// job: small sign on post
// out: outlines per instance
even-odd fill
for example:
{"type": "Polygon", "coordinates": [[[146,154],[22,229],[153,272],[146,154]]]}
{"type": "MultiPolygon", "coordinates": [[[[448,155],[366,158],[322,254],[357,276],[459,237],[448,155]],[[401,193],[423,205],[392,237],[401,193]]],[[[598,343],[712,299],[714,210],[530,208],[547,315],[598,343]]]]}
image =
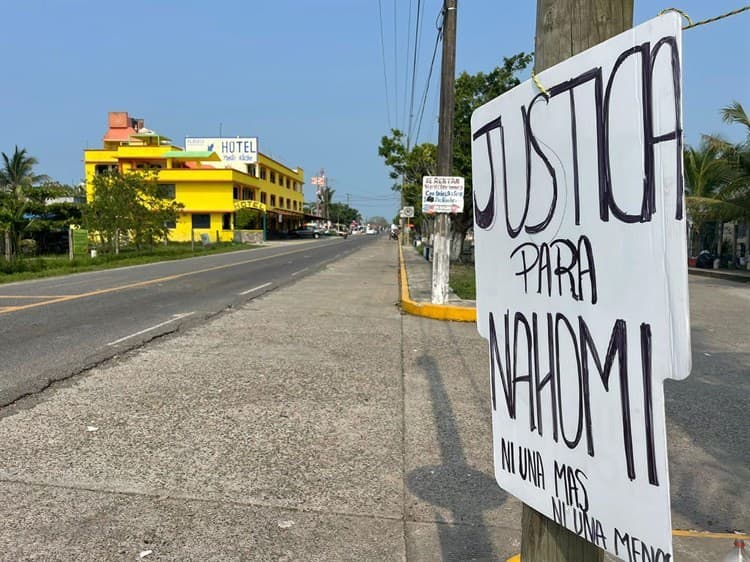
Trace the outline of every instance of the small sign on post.
{"type": "Polygon", "coordinates": [[[437,213],[462,213],[464,205],[464,178],[453,176],[423,176],[422,208],[423,212],[428,214],[437,213]]]}
{"type": "Polygon", "coordinates": [[[69,229],[69,256],[71,260],[76,256],[81,256],[88,255],[89,251],[89,241],[88,230],[85,229],[75,228],[71,226],[69,229]]]}
{"type": "Polygon", "coordinates": [[[413,218],[415,214],[415,210],[413,206],[406,206],[402,208],[401,212],[401,216],[404,218],[413,218]]]}
{"type": "Polygon", "coordinates": [[[540,73],[541,93],[530,80],[477,109],[472,117],[472,141],[478,329],[489,342],[492,421],[496,478],[500,486],[555,522],[623,560],[673,560],[663,381],[687,377],[691,365],[688,307],[685,215],[682,166],[681,59],[681,20],[671,12],[632,29],[540,73]]]}

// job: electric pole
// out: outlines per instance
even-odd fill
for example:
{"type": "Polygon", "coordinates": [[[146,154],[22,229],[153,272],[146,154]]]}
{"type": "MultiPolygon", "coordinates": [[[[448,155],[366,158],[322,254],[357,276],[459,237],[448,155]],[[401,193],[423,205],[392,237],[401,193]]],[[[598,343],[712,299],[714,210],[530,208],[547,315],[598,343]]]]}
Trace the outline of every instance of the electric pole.
{"type": "MultiPolygon", "coordinates": [[[[437,168],[437,176],[452,176],[453,128],[455,105],[455,63],[456,41],[457,0],[444,0],[443,11],[443,41],[441,71],[441,79],[437,168]]],[[[450,261],[450,221],[447,213],[437,213],[436,226],[434,235],[431,302],[437,304],[445,304],[448,296],[450,261]]]]}
{"type": "MultiPolygon", "coordinates": [[[[633,23],[633,0],[537,0],[536,34],[535,41],[535,71],[538,73],[568,58],[632,27],[633,23]]],[[[524,504],[522,518],[522,537],[521,560],[525,562],[602,562],[604,551],[524,504]]]]}

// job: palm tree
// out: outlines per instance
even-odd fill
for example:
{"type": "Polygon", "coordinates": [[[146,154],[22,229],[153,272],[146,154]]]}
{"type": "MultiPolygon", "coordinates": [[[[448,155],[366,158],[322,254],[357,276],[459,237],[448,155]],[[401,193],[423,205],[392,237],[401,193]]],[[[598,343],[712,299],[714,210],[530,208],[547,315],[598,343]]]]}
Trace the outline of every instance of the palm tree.
{"type": "Polygon", "coordinates": [[[729,220],[736,214],[736,210],[726,196],[735,174],[728,162],[723,158],[721,148],[704,139],[699,148],[687,147],[684,153],[684,171],[686,194],[686,203],[693,227],[693,231],[699,235],[704,234],[703,230],[707,222],[729,220]]]}
{"type": "Polygon", "coordinates": [[[47,176],[34,174],[33,168],[38,162],[36,158],[27,154],[26,149],[19,149],[16,145],[14,151],[10,158],[5,152],[1,153],[2,165],[0,169],[0,223],[5,229],[8,235],[5,243],[11,247],[6,248],[6,255],[12,258],[19,249],[21,233],[26,223],[24,216],[27,204],[27,191],[39,182],[47,180],[47,176]]]}
{"type": "Polygon", "coordinates": [[[736,101],[720,110],[724,123],[740,125],[745,128],[745,140],[736,144],[732,144],[724,138],[718,135],[704,136],[706,142],[720,153],[720,157],[726,161],[733,172],[734,176],[728,186],[723,190],[725,199],[732,203],[738,211],[730,220],[734,221],[732,251],[732,259],[734,263],[737,246],[737,222],[750,219],[750,214],[747,210],[750,206],[750,119],[741,104],[736,101]]]}
{"type": "Polygon", "coordinates": [[[329,208],[333,200],[333,195],[336,191],[326,185],[322,192],[322,201],[324,213],[324,217],[326,221],[330,220],[329,213],[329,208]]]}

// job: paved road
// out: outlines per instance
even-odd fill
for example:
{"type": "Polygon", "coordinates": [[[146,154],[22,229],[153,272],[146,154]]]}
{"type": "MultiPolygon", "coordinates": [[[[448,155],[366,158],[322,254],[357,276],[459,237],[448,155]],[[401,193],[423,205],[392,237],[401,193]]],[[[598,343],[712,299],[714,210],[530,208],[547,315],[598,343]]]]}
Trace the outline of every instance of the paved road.
{"type": "Polygon", "coordinates": [[[716,279],[690,276],[690,292],[693,364],[691,375],[685,381],[666,381],[665,393],[670,463],[671,493],[675,528],[697,528],[714,531],[741,529],[747,532],[750,528],[750,348],[750,287],[746,284],[716,279]]]}
{"type": "MultiPolygon", "coordinates": [[[[0,498],[0,560],[139,560],[139,552],[152,552],[145,560],[361,560],[427,562],[438,560],[504,560],[520,550],[520,503],[498,488],[493,477],[486,343],[472,325],[401,315],[394,305],[397,295],[395,246],[383,238],[299,281],[172,337],[161,338],[123,359],[109,362],[42,393],[0,409],[0,498]],[[301,315],[308,320],[297,326],[285,320],[301,315]]],[[[670,384],[667,391],[675,527],[726,530],[739,523],[746,532],[750,514],[747,453],[747,420],[747,286],[691,278],[694,342],[697,366],[688,381],[670,384]]],[[[721,561],[732,540],[677,536],[674,557],[681,562],[721,561]]]]}
{"type": "Polygon", "coordinates": [[[161,335],[198,323],[222,310],[242,303],[304,276],[368,243],[372,237],[357,237],[275,243],[269,247],[167,262],[52,278],[0,286],[0,406],[8,404],[22,395],[38,391],[53,381],[65,378],[161,335]]]}

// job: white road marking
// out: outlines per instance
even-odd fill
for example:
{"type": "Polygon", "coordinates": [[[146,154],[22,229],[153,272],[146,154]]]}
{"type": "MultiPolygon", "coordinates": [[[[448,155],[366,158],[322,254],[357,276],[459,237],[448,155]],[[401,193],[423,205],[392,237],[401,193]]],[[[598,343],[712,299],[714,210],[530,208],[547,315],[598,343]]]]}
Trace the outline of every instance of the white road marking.
{"type": "Polygon", "coordinates": [[[159,328],[163,326],[181,319],[194,314],[194,312],[190,312],[186,313],[176,314],[170,319],[153,326],[129,335],[109,343],[106,345],[111,346],[116,345],[124,341],[143,334],[148,332],[159,328]]]}
{"type": "Polygon", "coordinates": [[[264,284],[247,290],[239,293],[239,295],[246,295],[253,292],[261,289],[271,285],[273,283],[269,282],[264,284]]]}
{"type": "Polygon", "coordinates": [[[310,267],[306,267],[302,269],[297,271],[297,272],[292,273],[291,276],[295,276],[307,270],[310,267]]]}

